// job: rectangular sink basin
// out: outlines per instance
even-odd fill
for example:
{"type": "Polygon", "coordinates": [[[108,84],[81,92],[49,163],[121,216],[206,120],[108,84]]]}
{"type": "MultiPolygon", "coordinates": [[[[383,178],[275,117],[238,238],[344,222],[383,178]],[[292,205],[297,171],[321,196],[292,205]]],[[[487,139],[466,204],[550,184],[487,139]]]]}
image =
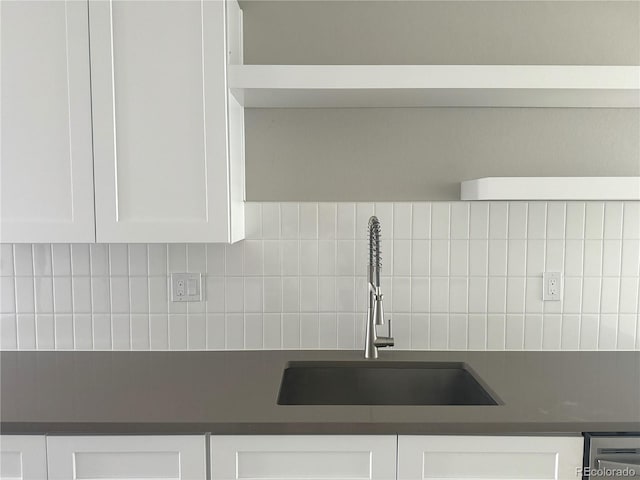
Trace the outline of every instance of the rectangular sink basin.
{"type": "Polygon", "coordinates": [[[284,371],[278,398],[278,405],[498,405],[497,401],[490,395],[466,364],[459,362],[391,362],[367,361],[365,362],[291,362],[284,371]]]}

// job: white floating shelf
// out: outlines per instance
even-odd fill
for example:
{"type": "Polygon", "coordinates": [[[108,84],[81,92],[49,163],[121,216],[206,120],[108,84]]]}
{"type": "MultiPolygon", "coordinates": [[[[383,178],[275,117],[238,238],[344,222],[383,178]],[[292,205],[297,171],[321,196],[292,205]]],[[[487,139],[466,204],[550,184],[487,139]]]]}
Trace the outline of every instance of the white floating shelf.
{"type": "Polygon", "coordinates": [[[421,106],[444,107],[597,107],[640,108],[640,67],[636,66],[452,65],[233,65],[228,67],[228,83],[232,93],[241,104],[247,107],[415,107],[421,106]]]}
{"type": "Polygon", "coordinates": [[[640,177],[488,177],[461,182],[461,200],[640,200],[640,177]]]}

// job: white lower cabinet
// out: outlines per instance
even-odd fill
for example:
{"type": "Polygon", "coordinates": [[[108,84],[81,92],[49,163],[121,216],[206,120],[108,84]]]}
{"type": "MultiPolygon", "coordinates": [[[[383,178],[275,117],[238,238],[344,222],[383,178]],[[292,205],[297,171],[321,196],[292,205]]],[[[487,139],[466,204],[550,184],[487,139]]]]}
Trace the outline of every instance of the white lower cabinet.
{"type": "Polygon", "coordinates": [[[47,436],[48,480],[100,479],[105,480],[163,479],[180,480],[206,480],[206,455],[205,436],[191,436],[47,436]]]}
{"type": "Polygon", "coordinates": [[[45,437],[40,435],[2,435],[0,438],[0,480],[42,480],[47,478],[47,462],[45,437]]]}
{"type": "Polygon", "coordinates": [[[464,436],[398,436],[398,480],[483,479],[501,479],[574,480],[579,477],[576,469],[582,465],[583,447],[583,437],[464,436]]]}
{"type": "Polygon", "coordinates": [[[336,480],[350,479],[393,480],[396,476],[396,453],[397,437],[393,435],[378,436],[318,435],[314,436],[211,436],[211,480],[253,479],[288,480],[311,479],[336,480]]]}

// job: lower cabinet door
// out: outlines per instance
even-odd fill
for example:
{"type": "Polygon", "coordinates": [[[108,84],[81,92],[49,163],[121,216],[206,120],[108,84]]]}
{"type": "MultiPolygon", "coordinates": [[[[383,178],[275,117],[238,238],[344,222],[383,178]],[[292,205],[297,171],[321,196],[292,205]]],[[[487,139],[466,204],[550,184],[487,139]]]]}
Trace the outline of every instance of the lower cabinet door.
{"type": "Polygon", "coordinates": [[[206,480],[206,449],[204,436],[49,436],[47,440],[48,480],[98,479],[103,480],[165,479],[180,480],[206,480]]]}
{"type": "Polygon", "coordinates": [[[281,480],[321,479],[326,480],[393,480],[396,476],[396,456],[397,436],[334,436],[330,435],[306,436],[211,436],[211,480],[258,479],[281,480]]]}
{"type": "Polygon", "coordinates": [[[459,436],[398,436],[398,480],[473,479],[504,479],[573,480],[580,478],[576,469],[582,465],[583,445],[583,437],[459,436]]]}
{"type": "Polygon", "coordinates": [[[46,444],[44,436],[2,435],[0,438],[0,480],[46,480],[47,476],[46,451],[46,444]]]}

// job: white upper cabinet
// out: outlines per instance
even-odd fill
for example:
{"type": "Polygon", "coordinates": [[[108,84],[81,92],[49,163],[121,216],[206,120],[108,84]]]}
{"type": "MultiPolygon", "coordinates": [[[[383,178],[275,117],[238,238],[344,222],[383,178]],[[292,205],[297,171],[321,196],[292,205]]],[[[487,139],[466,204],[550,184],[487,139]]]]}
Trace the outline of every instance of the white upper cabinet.
{"type": "Polygon", "coordinates": [[[89,1],[96,207],[96,234],[98,242],[232,242],[243,238],[244,156],[242,107],[227,92],[227,64],[230,58],[241,62],[241,12],[236,1],[108,1],[89,1]]]}
{"type": "Polygon", "coordinates": [[[87,2],[69,1],[2,1],[0,5],[1,43],[1,77],[0,242],[95,242],[91,130],[91,103],[89,74],[89,46],[87,12],[87,2]]]}

